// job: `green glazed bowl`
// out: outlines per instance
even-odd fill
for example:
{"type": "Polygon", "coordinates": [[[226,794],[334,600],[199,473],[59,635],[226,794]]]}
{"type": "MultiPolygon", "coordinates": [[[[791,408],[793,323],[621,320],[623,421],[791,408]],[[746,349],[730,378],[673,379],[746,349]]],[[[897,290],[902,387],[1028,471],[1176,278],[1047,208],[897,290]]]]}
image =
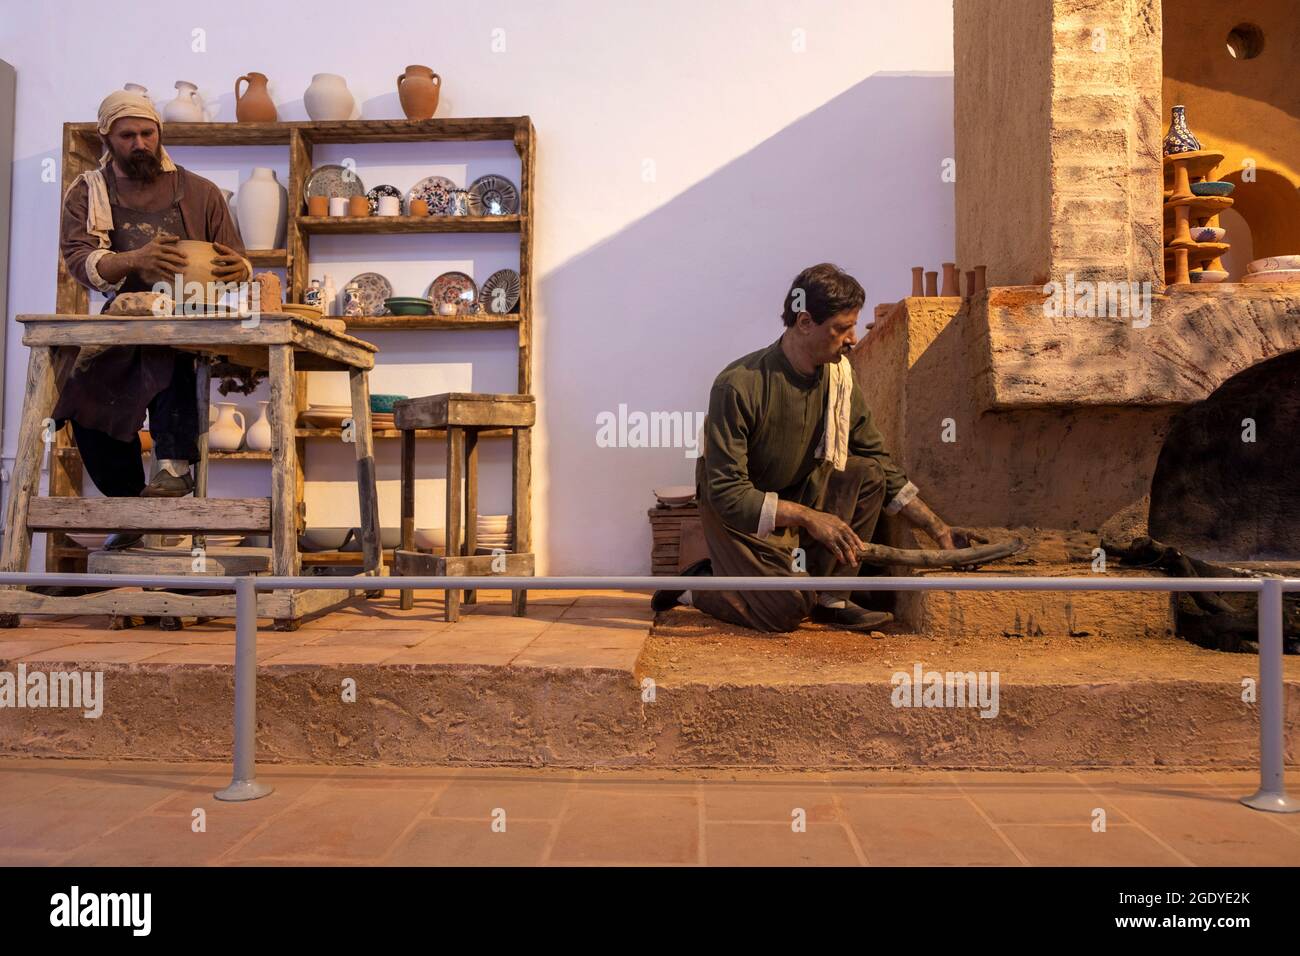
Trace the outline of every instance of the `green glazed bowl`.
{"type": "Polygon", "coordinates": [[[432,303],[429,299],[414,297],[393,297],[385,300],[385,306],[390,314],[401,316],[414,316],[431,315],[433,310],[432,303]]]}
{"type": "Polygon", "coordinates": [[[408,396],[404,395],[390,394],[372,394],[370,397],[370,404],[372,413],[383,414],[392,413],[394,409],[394,405],[399,401],[405,400],[408,396]]]}

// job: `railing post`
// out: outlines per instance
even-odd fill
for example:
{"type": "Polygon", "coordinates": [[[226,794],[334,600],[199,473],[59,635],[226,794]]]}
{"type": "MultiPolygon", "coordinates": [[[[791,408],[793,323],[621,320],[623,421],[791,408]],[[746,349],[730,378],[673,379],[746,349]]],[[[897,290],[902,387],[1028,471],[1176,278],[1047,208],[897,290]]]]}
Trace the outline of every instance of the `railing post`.
{"type": "Polygon", "coordinates": [[[254,578],[250,575],[238,578],[235,583],[236,605],[234,739],[233,776],[229,786],[215,794],[215,798],[226,801],[247,801],[269,795],[274,787],[256,780],[255,756],[256,744],[256,650],[257,624],[256,590],[254,578]]]}
{"type": "Polygon", "coordinates": [[[1285,761],[1284,730],[1285,690],[1283,678],[1283,596],[1282,579],[1278,577],[1261,578],[1261,589],[1258,595],[1258,630],[1260,738],[1260,787],[1256,793],[1240,801],[1253,809],[1275,812],[1300,812],[1300,802],[1287,796],[1285,786],[1285,761]]]}

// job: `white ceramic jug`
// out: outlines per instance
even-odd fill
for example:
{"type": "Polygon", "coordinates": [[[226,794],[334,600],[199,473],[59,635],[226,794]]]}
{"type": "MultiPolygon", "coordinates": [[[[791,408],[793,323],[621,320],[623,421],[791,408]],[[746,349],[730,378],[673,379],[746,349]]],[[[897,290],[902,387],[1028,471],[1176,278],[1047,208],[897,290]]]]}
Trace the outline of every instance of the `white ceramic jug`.
{"type": "Polygon", "coordinates": [[[238,224],[246,249],[271,249],[280,248],[287,221],[287,190],[278,182],[273,168],[259,167],[253,169],[250,178],[240,186],[236,203],[238,224]]]}
{"type": "Polygon", "coordinates": [[[243,439],[246,423],[243,414],[234,403],[215,403],[219,410],[216,422],[209,427],[209,449],[220,451],[238,451],[243,439]]]}
{"type": "Polygon", "coordinates": [[[184,80],[175,82],[175,88],[178,92],[176,97],[164,106],[162,114],[164,122],[204,122],[206,119],[203,102],[199,95],[197,85],[184,80]]]}
{"type": "Polygon", "coordinates": [[[272,444],[272,429],[269,417],[269,401],[262,401],[258,402],[260,413],[256,421],[247,429],[247,446],[250,450],[269,451],[272,444]]]}
{"type": "Polygon", "coordinates": [[[322,73],[313,75],[312,82],[304,94],[304,103],[310,118],[316,121],[345,120],[352,118],[357,104],[343,77],[335,74],[322,73]]]}

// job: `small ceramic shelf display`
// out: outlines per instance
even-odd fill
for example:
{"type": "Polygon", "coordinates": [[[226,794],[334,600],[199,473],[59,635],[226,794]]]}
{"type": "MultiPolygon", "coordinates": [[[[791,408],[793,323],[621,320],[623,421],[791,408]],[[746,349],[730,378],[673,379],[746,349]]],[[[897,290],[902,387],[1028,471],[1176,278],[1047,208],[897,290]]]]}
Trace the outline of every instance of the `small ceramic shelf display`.
{"type": "Polygon", "coordinates": [[[1171,123],[1163,143],[1165,180],[1164,217],[1165,274],[1167,283],[1220,282],[1228,277],[1221,258],[1231,247],[1223,240],[1227,232],[1219,225],[1219,213],[1232,205],[1233,183],[1215,180],[1213,174],[1224,154],[1205,149],[1187,125],[1185,106],[1177,105],[1172,108],[1171,123]]]}

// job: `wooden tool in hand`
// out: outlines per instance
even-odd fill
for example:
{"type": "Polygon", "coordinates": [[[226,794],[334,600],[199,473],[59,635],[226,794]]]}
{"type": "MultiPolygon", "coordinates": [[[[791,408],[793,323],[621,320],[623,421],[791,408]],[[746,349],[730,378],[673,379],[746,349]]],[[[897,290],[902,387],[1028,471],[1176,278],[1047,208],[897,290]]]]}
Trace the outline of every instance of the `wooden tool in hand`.
{"type": "Polygon", "coordinates": [[[860,561],[875,565],[895,565],[924,568],[945,567],[964,567],[982,564],[1018,553],[1027,547],[1021,539],[1013,538],[1008,541],[984,544],[977,546],[958,549],[901,549],[875,544],[867,544],[859,554],[860,561]]]}

